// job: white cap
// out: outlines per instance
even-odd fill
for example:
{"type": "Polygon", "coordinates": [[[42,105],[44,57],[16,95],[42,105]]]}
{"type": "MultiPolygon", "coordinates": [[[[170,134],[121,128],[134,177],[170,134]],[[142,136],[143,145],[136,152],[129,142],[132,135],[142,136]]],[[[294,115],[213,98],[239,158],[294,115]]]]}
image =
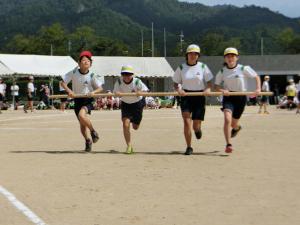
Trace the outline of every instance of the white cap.
{"type": "Polygon", "coordinates": [[[186,54],[194,52],[195,53],[201,54],[200,53],[201,51],[199,46],[195,44],[192,44],[188,46],[186,52],[186,54]]]}
{"type": "Polygon", "coordinates": [[[224,51],[224,55],[225,57],[228,53],[229,54],[239,55],[239,53],[237,49],[233,47],[228,47],[230,48],[226,48],[224,51]]]}
{"type": "Polygon", "coordinates": [[[129,73],[134,74],[133,67],[130,65],[125,65],[123,66],[122,66],[121,70],[121,74],[124,73],[129,73]]]}

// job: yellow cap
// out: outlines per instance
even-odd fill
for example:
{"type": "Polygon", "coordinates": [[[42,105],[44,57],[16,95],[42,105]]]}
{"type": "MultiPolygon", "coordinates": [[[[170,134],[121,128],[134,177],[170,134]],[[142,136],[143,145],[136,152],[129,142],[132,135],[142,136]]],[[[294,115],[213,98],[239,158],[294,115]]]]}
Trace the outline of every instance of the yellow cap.
{"type": "Polygon", "coordinates": [[[188,46],[186,52],[186,54],[194,52],[195,53],[196,53],[200,54],[200,50],[201,51],[199,46],[195,44],[192,44],[188,46]]]}
{"type": "Polygon", "coordinates": [[[133,69],[134,68],[130,65],[126,65],[122,66],[121,70],[121,74],[124,73],[129,73],[134,74],[133,69]]]}
{"type": "Polygon", "coordinates": [[[230,48],[226,48],[224,51],[224,56],[226,56],[228,54],[233,54],[238,56],[239,54],[237,49],[232,47],[228,47],[230,48]]]}

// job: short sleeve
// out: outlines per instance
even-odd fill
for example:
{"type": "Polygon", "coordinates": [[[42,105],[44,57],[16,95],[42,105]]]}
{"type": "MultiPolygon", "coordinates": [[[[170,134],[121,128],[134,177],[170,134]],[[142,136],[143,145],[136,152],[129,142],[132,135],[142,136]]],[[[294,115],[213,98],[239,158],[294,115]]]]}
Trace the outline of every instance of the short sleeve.
{"type": "Polygon", "coordinates": [[[208,82],[212,80],[213,79],[213,75],[211,71],[208,67],[208,66],[205,65],[204,72],[204,78],[206,82],[208,82]]]}
{"type": "Polygon", "coordinates": [[[219,71],[216,76],[215,83],[215,85],[221,86],[222,82],[224,81],[223,78],[223,73],[220,71],[219,71]]]}
{"type": "Polygon", "coordinates": [[[148,91],[148,89],[146,85],[140,80],[138,80],[137,87],[137,89],[141,91],[146,91],[144,92],[148,91]]]}
{"type": "Polygon", "coordinates": [[[120,90],[119,79],[115,82],[113,92],[119,92],[120,90]]]}
{"type": "Polygon", "coordinates": [[[74,75],[73,70],[71,71],[66,74],[62,76],[62,81],[67,84],[71,81],[74,75]]]}
{"type": "Polygon", "coordinates": [[[182,84],[181,69],[182,68],[178,67],[175,72],[172,79],[173,79],[173,82],[178,84],[182,84]]]}
{"type": "Polygon", "coordinates": [[[243,70],[243,72],[246,77],[253,78],[257,76],[258,76],[256,72],[249,66],[245,66],[243,70]]]}
{"type": "Polygon", "coordinates": [[[104,80],[102,76],[98,75],[94,75],[92,79],[93,85],[94,88],[96,89],[102,87],[103,83],[104,85],[104,80]]]}

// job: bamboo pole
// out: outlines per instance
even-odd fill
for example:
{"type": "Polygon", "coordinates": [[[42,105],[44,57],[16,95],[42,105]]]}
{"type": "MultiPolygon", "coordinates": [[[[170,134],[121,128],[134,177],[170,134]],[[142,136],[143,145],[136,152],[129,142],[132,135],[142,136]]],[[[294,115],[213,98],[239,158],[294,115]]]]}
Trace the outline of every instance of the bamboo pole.
{"type": "MultiPolygon", "coordinates": [[[[178,92],[143,92],[139,93],[121,93],[117,95],[113,93],[103,93],[91,95],[85,94],[79,94],[75,95],[75,98],[88,98],[93,97],[91,98],[104,97],[108,97],[113,96],[113,97],[134,96],[145,96],[143,97],[149,96],[153,96],[151,97],[158,96],[180,96],[178,92]]],[[[186,96],[221,96],[224,94],[221,92],[207,92],[209,93],[201,92],[186,92],[186,96]]],[[[254,92],[230,92],[229,91],[228,96],[247,96],[256,95],[256,93],[254,92]]],[[[51,99],[55,99],[68,98],[68,95],[50,95],[49,98],[51,99]]],[[[273,96],[273,92],[261,92],[257,95],[260,96],[273,96]]]]}

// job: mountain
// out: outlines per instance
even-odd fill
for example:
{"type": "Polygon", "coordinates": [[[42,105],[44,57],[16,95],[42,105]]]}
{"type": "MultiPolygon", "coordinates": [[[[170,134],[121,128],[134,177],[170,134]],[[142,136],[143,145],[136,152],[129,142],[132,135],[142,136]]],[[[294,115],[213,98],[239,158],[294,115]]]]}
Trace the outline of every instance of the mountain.
{"type": "Polygon", "coordinates": [[[261,36],[272,39],[274,35],[286,28],[292,28],[296,33],[300,33],[300,24],[298,19],[289,18],[265,8],[254,6],[249,6],[241,8],[228,5],[210,7],[202,4],[181,2],[174,0],[72,0],[0,0],[0,45],[3,46],[16,34],[35,35],[42,26],[49,26],[54,23],[59,23],[69,32],[73,32],[76,28],[84,25],[92,27],[96,31],[97,35],[120,40],[129,46],[135,46],[141,41],[141,30],[144,30],[145,40],[151,42],[151,22],[154,22],[155,30],[155,42],[160,50],[163,43],[163,35],[162,30],[166,27],[168,38],[168,48],[174,48],[178,47],[179,37],[180,31],[184,32],[186,42],[194,41],[198,43],[202,41],[204,37],[207,33],[216,33],[222,35],[225,41],[238,37],[243,41],[247,40],[244,46],[250,46],[251,43],[258,43],[261,36]]]}

